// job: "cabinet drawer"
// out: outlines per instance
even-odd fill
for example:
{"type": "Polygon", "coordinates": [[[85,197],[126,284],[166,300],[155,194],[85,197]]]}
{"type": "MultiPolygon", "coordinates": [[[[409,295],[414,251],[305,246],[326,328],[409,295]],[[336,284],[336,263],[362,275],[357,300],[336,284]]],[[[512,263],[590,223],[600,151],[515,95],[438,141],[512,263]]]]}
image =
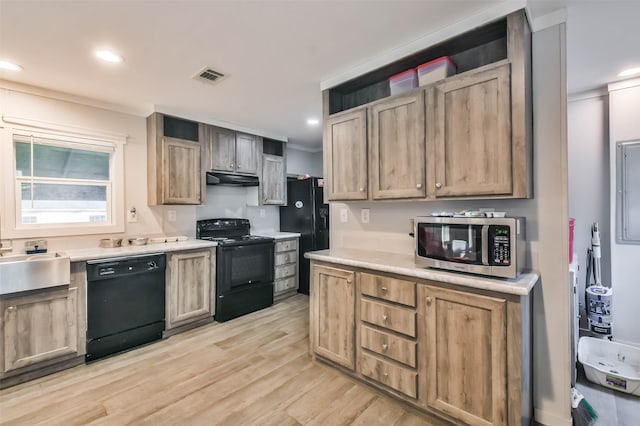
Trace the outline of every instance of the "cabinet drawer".
{"type": "Polygon", "coordinates": [[[362,347],[390,358],[414,368],[416,367],[416,342],[394,335],[376,330],[361,324],[360,329],[360,343],[362,347]]]}
{"type": "Polygon", "coordinates": [[[294,277],[290,277],[285,279],[275,281],[274,284],[274,292],[277,293],[296,288],[296,280],[295,275],[294,277]]]}
{"type": "Polygon", "coordinates": [[[416,336],[416,315],[415,311],[405,308],[397,307],[382,303],[375,302],[367,300],[361,300],[361,311],[360,316],[361,320],[414,337],[416,336]]]}
{"type": "Polygon", "coordinates": [[[275,278],[276,280],[288,277],[295,275],[296,271],[296,264],[287,264],[289,265],[277,266],[275,269],[275,278]]]}
{"type": "Polygon", "coordinates": [[[411,281],[397,279],[365,273],[360,273],[360,283],[361,293],[366,295],[391,301],[414,307],[416,306],[416,283],[411,281]]]}
{"type": "Polygon", "coordinates": [[[294,252],[289,252],[276,254],[275,257],[275,266],[283,265],[289,263],[295,263],[297,260],[297,254],[294,250],[294,252]]]}
{"type": "Polygon", "coordinates": [[[277,241],[275,244],[275,251],[277,252],[281,252],[295,250],[297,247],[297,240],[286,240],[284,241],[277,241]]]}
{"type": "Polygon", "coordinates": [[[391,363],[369,355],[362,353],[359,358],[358,363],[358,368],[361,374],[391,388],[396,390],[412,398],[417,399],[417,372],[413,370],[395,365],[391,363]]]}

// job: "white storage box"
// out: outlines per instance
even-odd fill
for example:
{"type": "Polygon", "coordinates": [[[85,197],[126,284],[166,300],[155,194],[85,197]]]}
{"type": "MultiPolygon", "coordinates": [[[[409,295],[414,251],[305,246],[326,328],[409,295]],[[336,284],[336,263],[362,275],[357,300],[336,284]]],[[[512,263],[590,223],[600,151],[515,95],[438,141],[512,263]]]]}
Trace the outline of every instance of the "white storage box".
{"type": "Polygon", "coordinates": [[[421,86],[433,83],[439,80],[443,79],[456,73],[457,65],[453,62],[449,56],[444,56],[421,65],[416,68],[418,77],[419,85],[421,86]]]}
{"type": "Polygon", "coordinates": [[[588,380],[606,387],[634,395],[640,396],[640,349],[604,339],[589,337],[581,337],[578,346],[578,359],[583,366],[588,380]]]}
{"type": "Polygon", "coordinates": [[[418,86],[418,80],[417,76],[416,69],[411,69],[395,75],[389,78],[390,91],[391,96],[403,93],[413,89],[418,86]]]}

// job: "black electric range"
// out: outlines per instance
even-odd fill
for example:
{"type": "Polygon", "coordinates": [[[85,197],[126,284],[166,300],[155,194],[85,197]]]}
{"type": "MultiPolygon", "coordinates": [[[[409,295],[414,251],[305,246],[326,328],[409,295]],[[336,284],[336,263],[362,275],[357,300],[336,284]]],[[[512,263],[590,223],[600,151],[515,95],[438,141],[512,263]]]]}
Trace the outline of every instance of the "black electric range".
{"type": "Polygon", "coordinates": [[[227,218],[198,220],[196,224],[196,238],[218,242],[216,253],[216,311],[214,317],[216,321],[225,321],[273,305],[274,255],[274,238],[250,235],[250,223],[249,219],[227,218]]]}

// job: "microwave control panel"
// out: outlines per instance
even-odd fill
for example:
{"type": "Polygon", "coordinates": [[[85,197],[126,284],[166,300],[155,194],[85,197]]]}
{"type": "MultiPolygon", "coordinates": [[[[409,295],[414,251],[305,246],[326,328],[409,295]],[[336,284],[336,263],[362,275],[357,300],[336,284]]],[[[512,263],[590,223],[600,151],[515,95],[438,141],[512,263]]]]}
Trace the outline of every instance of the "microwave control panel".
{"type": "Polygon", "coordinates": [[[491,225],[489,228],[489,238],[490,260],[490,264],[498,266],[511,266],[511,242],[510,227],[502,225],[491,225]]]}

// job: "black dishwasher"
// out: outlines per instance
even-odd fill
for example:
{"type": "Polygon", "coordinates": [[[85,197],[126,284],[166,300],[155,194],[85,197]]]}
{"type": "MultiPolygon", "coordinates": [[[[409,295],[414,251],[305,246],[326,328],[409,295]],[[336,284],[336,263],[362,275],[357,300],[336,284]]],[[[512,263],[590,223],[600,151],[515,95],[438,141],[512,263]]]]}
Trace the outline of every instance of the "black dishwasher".
{"type": "Polygon", "coordinates": [[[87,346],[86,361],[91,361],[141,345],[160,339],[165,326],[165,277],[166,259],[164,254],[153,254],[92,261],[87,261],[87,346]]]}

